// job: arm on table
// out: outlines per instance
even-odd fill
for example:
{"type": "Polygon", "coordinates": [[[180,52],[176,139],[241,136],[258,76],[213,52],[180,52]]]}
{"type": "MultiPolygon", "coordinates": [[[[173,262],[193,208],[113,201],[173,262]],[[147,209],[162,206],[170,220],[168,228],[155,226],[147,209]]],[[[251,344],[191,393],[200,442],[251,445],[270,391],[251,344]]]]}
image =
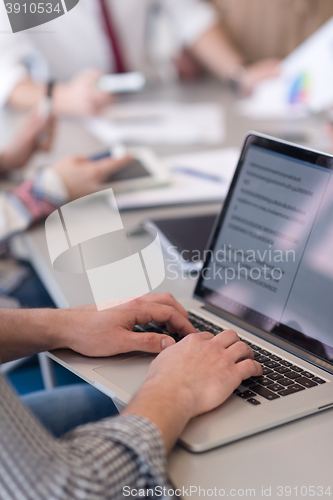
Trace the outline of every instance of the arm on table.
{"type": "Polygon", "coordinates": [[[190,48],[194,56],[208,69],[221,79],[232,82],[238,87],[238,90],[244,93],[251,93],[259,82],[264,79],[278,76],[280,72],[279,65],[279,61],[275,59],[265,59],[249,65],[244,65],[244,59],[240,52],[233,45],[227,35],[220,26],[214,26],[208,30],[198,38],[190,48]]]}
{"type": "MultiPolygon", "coordinates": [[[[102,74],[98,71],[91,68],[80,73],[67,82],[61,82],[55,83],[52,95],[52,110],[55,115],[70,114],[68,115],[82,116],[93,115],[97,114],[112,102],[112,96],[108,93],[103,92],[98,89],[96,84],[98,79],[102,74]]],[[[46,94],[46,84],[35,82],[29,78],[25,78],[16,84],[9,95],[8,104],[14,107],[25,109],[32,107],[38,104],[46,94]]]]}
{"type": "MultiPolygon", "coordinates": [[[[244,57],[233,44],[227,34],[219,24],[219,17],[213,5],[201,0],[169,0],[167,4],[170,13],[174,20],[180,42],[182,46],[187,48],[200,63],[221,79],[231,83],[240,91],[246,93],[252,92],[256,84],[262,79],[275,76],[279,73],[278,61],[269,59],[262,60],[250,65],[244,66],[244,57]]],[[[196,73],[190,69],[190,73],[196,73]]],[[[183,60],[187,60],[185,55],[183,60]]]]}
{"type": "MultiPolygon", "coordinates": [[[[19,232],[23,231],[33,224],[46,217],[58,207],[69,201],[96,191],[103,180],[111,173],[120,168],[127,162],[128,158],[118,160],[107,158],[94,162],[82,157],[67,157],[52,166],[38,171],[33,178],[26,181],[8,192],[0,193],[0,242],[19,232]]],[[[54,117],[44,118],[37,110],[33,110],[29,115],[12,140],[0,154],[0,174],[5,176],[13,170],[23,168],[36,151],[49,149],[51,145],[55,126],[54,117]]]]}

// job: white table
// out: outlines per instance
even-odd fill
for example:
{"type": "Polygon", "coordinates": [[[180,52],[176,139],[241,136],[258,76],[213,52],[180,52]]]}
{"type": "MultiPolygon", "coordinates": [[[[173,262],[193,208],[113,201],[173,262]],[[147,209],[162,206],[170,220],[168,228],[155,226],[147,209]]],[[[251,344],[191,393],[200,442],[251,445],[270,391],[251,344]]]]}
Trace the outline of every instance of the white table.
{"type": "MultiPolygon", "coordinates": [[[[303,419],[203,454],[192,454],[177,445],[169,458],[169,472],[172,480],[177,488],[186,488],[183,493],[184,498],[203,498],[205,489],[206,496],[219,497],[223,495],[238,498],[254,496],[262,498],[269,496],[274,499],[283,498],[316,498],[320,496],[322,486],[327,493],[329,485],[333,496],[332,464],[333,436],[333,409],[319,414],[303,419]],[[202,488],[200,496],[198,487],[202,488]],[[313,491],[310,486],[316,487],[313,491]]],[[[226,90],[222,91],[220,84],[209,82],[153,90],[148,94],[150,99],[173,98],[183,101],[208,100],[222,102],[227,116],[227,136],[225,142],[217,147],[226,146],[240,147],[245,133],[251,129],[278,134],[284,126],[269,122],[253,122],[240,118],[234,114],[234,97],[226,90]]],[[[43,224],[28,232],[24,239],[35,268],[58,307],[64,307],[92,303],[93,300],[87,279],[84,275],[69,275],[57,273],[51,268],[47,250],[43,224]]],[[[53,158],[70,153],[91,154],[99,151],[104,148],[74,121],[64,120],[60,125],[56,146],[53,152],[53,158]]],[[[219,204],[174,207],[123,212],[122,217],[125,226],[133,226],[148,218],[210,213],[220,210],[219,204]]],[[[191,294],[195,283],[192,279],[165,280],[157,291],[169,291],[179,298],[191,294]]],[[[189,151],[187,147],[168,148],[164,147],[155,148],[159,154],[168,154],[189,151]]],[[[319,119],[312,118],[301,123],[300,127],[311,127],[318,130],[319,119]]],[[[100,205],[98,209],[101,217],[109,207],[100,205]]],[[[323,147],[319,139],[310,145],[316,147],[323,147]]],[[[330,496],[323,494],[323,499],[330,496]]]]}

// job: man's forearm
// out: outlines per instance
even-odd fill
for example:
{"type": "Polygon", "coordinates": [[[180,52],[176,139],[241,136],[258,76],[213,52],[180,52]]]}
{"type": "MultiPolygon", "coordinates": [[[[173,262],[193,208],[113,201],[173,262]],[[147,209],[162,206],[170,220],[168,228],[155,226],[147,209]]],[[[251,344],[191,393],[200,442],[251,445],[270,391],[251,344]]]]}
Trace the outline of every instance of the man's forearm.
{"type": "Polygon", "coordinates": [[[17,108],[24,109],[30,108],[37,105],[45,95],[46,91],[46,85],[42,83],[37,83],[28,78],[18,83],[11,93],[8,99],[8,104],[12,106],[17,108]]]}
{"type": "Polygon", "coordinates": [[[176,388],[168,386],[168,381],[162,379],[161,381],[148,380],[128,406],[123,412],[124,415],[129,414],[147,418],[154,423],[161,433],[164,441],[167,453],[171,451],[181,433],[190,419],[191,411],[190,395],[185,392],[183,387],[176,388]]]}
{"type": "Polygon", "coordinates": [[[20,310],[0,309],[0,363],[35,354],[42,351],[49,350],[66,346],[65,337],[69,327],[65,311],[46,309],[20,310]]]}
{"type": "Polygon", "coordinates": [[[231,79],[243,62],[243,57],[233,45],[225,33],[217,26],[215,26],[205,33],[192,45],[191,50],[195,57],[208,69],[221,78],[225,80],[231,79]]]}
{"type": "Polygon", "coordinates": [[[0,374],[0,491],[5,493],[0,498],[19,498],[15,493],[19,492],[21,498],[64,500],[76,498],[91,498],[102,500],[123,500],[126,490],[138,490],[146,486],[153,488],[159,486],[168,488],[165,467],[165,452],[160,434],[153,424],[145,419],[131,416],[111,418],[78,427],[61,439],[54,439],[14,395],[0,374]]]}

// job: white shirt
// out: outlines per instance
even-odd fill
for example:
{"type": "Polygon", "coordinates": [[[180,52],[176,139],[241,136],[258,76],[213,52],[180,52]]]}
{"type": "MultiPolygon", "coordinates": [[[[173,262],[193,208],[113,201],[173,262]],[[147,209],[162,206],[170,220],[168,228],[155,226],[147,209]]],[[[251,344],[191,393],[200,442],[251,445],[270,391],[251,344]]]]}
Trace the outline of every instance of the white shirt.
{"type": "MultiPolygon", "coordinates": [[[[41,26],[19,33],[12,33],[3,1],[0,5],[0,105],[4,104],[15,85],[29,74],[36,80],[43,81],[50,79],[66,81],[82,70],[88,68],[95,68],[105,72],[112,72],[112,56],[106,35],[102,28],[100,6],[98,0],[80,0],[76,7],[64,15],[41,26]]],[[[206,31],[217,23],[215,10],[203,0],[107,0],[113,17],[113,23],[117,29],[128,70],[139,70],[150,76],[152,72],[152,64],[147,51],[149,22],[158,7],[168,16],[178,43],[190,46],[206,31]]]]}

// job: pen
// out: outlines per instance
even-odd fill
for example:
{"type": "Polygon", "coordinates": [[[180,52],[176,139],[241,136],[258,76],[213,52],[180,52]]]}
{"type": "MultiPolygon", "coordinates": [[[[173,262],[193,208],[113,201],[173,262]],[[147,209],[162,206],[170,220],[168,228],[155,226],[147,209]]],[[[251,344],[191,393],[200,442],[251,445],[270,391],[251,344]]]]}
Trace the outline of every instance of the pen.
{"type": "Polygon", "coordinates": [[[89,159],[92,161],[97,161],[105,158],[112,157],[116,159],[120,159],[126,156],[127,152],[126,147],[122,144],[120,143],[116,143],[109,149],[105,151],[98,154],[94,155],[89,159]]]}
{"type": "Polygon", "coordinates": [[[181,166],[173,167],[173,171],[186,174],[189,175],[214,182],[224,183],[225,182],[223,178],[216,176],[216,175],[203,172],[196,170],[190,167],[181,166]]]}
{"type": "Polygon", "coordinates": [[[111,152],[112,151],[108,150],[107,151],[94,155],[90,157],[90,161],[98,161],[112,156],[111,152]]]}

